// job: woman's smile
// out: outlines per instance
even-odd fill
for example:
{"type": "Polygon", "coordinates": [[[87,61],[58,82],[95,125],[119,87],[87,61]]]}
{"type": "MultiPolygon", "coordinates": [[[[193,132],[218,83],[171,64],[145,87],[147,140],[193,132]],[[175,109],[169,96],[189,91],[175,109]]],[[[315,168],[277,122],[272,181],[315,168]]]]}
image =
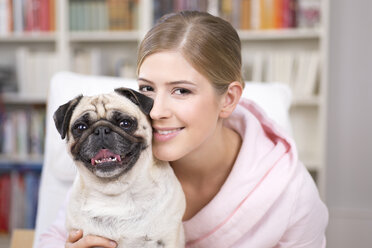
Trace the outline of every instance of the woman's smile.
{"type": "Polygon", "coordinates": [[[154,127],[153,130],[153,136],[156,142],[165,142],[177,136],[183,129],[184,128],[158,128],[154,127]]]}

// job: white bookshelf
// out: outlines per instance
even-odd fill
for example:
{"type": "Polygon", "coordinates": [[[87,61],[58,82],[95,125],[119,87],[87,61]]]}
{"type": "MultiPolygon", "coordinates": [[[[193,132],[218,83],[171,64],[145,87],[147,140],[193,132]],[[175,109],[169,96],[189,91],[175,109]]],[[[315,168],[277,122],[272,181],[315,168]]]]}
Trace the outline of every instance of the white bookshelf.
{"type": "Polygon", "coordinates": [[[20,95],[22,94],[11,92],[13,93],[4,93],[2,97],[4,98],[2,99],[6,105],[25,105],[34,104],[32,105],[38,104],[42,104],[42,105],[46,103],[46,101],[45,97],[41,96],[25,95],[20,95]]]}
{"type": "Polygon", "coordinates": [[[86,31],[75,31],[69,33],[69,41],[72,42],[96,42],[94,43],[101,42],[138,42],[140,38],[140,33],[137,31],[97,31],[90,31],[92,32],[86,31]]]}
{"type": "Polygon", "coordinates": [[[44,32],[40,32],[34,33],[36,32],[32,32],[30,33],[12,33],[4,35],[5,34],[0,35],[0,43],[18,42],[27,43],[32,43],[32,42],[36,43],[41,42],[55,42],[57,37],[55,33],[53,32],[46,33],[44,32]]]}
{"type": "Polygon", "coordinates": [[[242,30],[238,31],[239,37],[240,35],[241,40],[245,41],[248,40],[292,40],[315,39],[319,39],[321,36],[322,31],[318,28],[314,29],[303,29],[296,28],[292,29],[288,29],[268,30],[261,31],[263,30],[242,30]]]}
{"type": "MultiPolygon", "coordinates": [[[[328,29],[327,25],[328,5],[328,0],[320,0],[322,4],[322,22],[319,28],[309,29],[255,30],[237,30],[242,42],[242,48],[243,64],[246,60],[246,55],[258,51],[288,51],[292,52],[313,51],[318,52],[321,60],[318,94],[304,98],[294,95],[290,112],[294,133],[294,137],[298,147],[300,158],[307,168],[317,174],[317,183],[322,197],[324,198],[324,183],[325,163],[324,152],[325,144],[327,79],[328,29]]],[[[123,55],[127,59],[134,65],[136,60],[136,50],[140,41],[153,22],[153,0],[139,0],[139,11],[138,30],[130,31],[96,31],[92,32],[86,31],[69,31],[68,14],[68,0],[56,1],[56,32],[50,33],[10,34],[0,36],[0,57],[14,62],[14,53],[18,47],[27,47],[34,51],[45,50],[54,52],[58,62],[60,70],[74,70],[73,59],[78,50],[99,50],[103,55],[113,59],[123,55]]],[[[2,97],[6,105],[16,105],[45,104],[47,97],[27,95],[6,94],[2,97]]],[[[27,161],[28,159],[14,157],[8,161],[27,161]]],[[[111,68],[115,65],[108,61],[107,66],[111,68]]],[[[43,158],[36,158],[36,162],[41,162],[43,158]]],[[[0,162],[7,159],[0,156],[0,162]]]]}

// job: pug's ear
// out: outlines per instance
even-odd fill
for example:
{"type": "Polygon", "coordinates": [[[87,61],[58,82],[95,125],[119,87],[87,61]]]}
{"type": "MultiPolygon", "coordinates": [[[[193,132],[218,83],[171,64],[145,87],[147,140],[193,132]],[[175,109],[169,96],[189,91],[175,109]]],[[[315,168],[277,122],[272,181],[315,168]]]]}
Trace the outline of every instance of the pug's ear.
{"type": "Polygon", "coordinates": [[[61,105],[55,112],[53,116],[54,121],[57,129],[60,134],[62,139],[64,139],[65,138],[69,127],[69,123],[71,119],[72,114],[75,108],[78,104],[83,96],[81,95],[80,95],[65,104],[61,105]]]}
{"type": "Polygon", "coordinates": [[[118,94],[126,97],[134,103],[140,107],[141,111],[145,113],[148,116],[153,106],[153,99],[145,95],[131,89],[122,87],[123,88],[119,88],[115,89],[115,92],[118,93],[118,94]]]}

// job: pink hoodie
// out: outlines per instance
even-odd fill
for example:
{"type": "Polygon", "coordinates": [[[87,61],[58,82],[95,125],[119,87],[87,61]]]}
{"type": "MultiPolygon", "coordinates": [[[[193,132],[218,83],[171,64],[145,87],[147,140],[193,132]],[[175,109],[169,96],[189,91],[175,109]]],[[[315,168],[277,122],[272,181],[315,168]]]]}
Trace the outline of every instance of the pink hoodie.
{"type": "MultiPolygon", "coordinates": [[[[310,175],[302,163],[298,161],[297,151],[292,139],[288,138],[273,121],[267,118],[260,108],[251,101],[242,99],[231,117],[226,121],[226,125],[235,130],[240,134],[243,140],[242,146],[232,171],[218,194],[198,213],[191,219],[183,223],[186,235],[186,248],[197,248],[202,247],[225,248],[229,247],[240,248],[247,247],[258,248],[301,247],[316,248],[325,247],[325,230],[328,220],[328,212],[326,207],[320,199],[317,189],[310,175]]],[[[57,220],[41,237],[40,247],[63,247],[67,236],[64,226],[64,210],[62,209],[57,220]]]]}

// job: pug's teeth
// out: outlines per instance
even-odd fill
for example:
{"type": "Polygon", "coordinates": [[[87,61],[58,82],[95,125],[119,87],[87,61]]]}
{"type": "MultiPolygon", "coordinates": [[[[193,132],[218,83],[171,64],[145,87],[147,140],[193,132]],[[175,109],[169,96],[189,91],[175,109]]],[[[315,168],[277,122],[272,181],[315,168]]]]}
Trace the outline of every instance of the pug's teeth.
{"type": "Polygon", "coordinates": [[[110,162],[115,162],[119,160],[120,162],[121,160],[121,158],[119,157],[111,157],[109,158],[105,158],[94,160],[94,164],[93,163],[92,161],[92,163],[93,165],[101,164],[103,163],[110,162]]]}

